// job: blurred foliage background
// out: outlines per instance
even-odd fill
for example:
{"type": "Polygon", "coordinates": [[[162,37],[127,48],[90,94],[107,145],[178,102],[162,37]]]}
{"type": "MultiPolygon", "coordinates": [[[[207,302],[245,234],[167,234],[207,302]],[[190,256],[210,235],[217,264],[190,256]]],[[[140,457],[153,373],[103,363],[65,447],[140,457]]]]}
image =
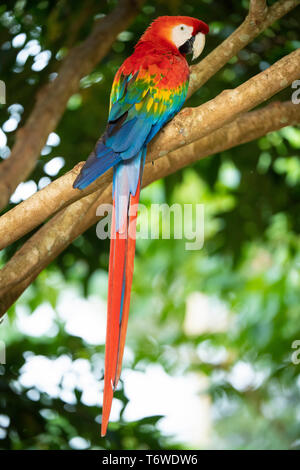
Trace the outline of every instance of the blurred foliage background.
{"type": "MultiPolygon", "coordinates": [[[[54,262],[45,270],[9,311],[0,328],[0,339],[6,343],[6,365],[0,365],[0,449],[159,449],[184,448],[247,449],[300,449],[300,366],[292,362],[292,343],[300,337],[300,246],[299,233],[300,129],[289,127],[253,142],[207,158],[143,190],[141,200],[149,209],[152,203],[205,204],[205,242],[202,250],[186,251],[185,240],[138,240],[127,346],[121,386],[117,393],[107,439],[100,439],[101,404],[104,352],[104,336],[109,242],[97,240],[95,226],[80,237],[54,262]]],[[[7,158],[14,141],[16,129],[22,125],[30,113],[39,87],[53,78],[68,49],[89,34],[94,20],[114,8],[115,1],[20,0],[0,2],[0,78],[7,84],[7,104],[0,109],[0,158],[7,158]]],[[[110,52],[93,72],[82,79],[80,91],[71,98],[58,128],[51,134],[32,175],[18,187],[11,200],[12,207],[87,157],[105,126],[110,89],[114,74],[151,20],[160,15],[183,14],[201,18],[211,26],[205,54],[212,50],[240,24],[247,13],[248,1],[226,0],[162,0],[155,2],[146,2],[130,28],[119,35],[110,52]]],[[[215,96],[225,88],[236,87],[299,46],[299,7],[258,37],[191,98],[188,105],[197,105],[215,96]]],[[[0,253],[1,266],[13,253],[23,240],[0,253]]],[[[275,99],[289,99],[293,90],[288,89],[275,99]]]]}

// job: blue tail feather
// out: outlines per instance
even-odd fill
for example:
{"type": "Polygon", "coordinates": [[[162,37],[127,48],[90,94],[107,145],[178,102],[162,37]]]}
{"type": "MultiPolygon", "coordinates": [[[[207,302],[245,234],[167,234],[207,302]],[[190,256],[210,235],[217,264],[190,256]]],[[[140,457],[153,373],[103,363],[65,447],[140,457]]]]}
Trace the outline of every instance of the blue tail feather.
{"type": "Polygon", "coordinates": [[[104,144],[103,141],[100,140],[97,144],[94,152],[91,153],[86,163],[82,169],[81,172],[76,179],[73,185],[73,187],[81,190],[85,188],[89,185],[109,169],[118,163],[122,160],[120,154],[115,152],[104,144]]]}

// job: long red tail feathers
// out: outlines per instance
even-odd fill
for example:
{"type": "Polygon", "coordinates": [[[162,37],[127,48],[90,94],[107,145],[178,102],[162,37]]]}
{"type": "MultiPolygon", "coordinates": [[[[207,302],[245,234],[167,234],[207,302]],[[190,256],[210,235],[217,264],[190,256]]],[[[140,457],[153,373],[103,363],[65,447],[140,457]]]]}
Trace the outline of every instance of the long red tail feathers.
{"type": "Polygon", "coordinates": [[[133,275],[135,248],[135,241],[137,214],[137,206],[139,201],[140,187],[139,182],[135,196],[130,196],[128,209],[129,215],[125,222],[126,225],[124,229],[126,235],[121,235],[115,231],[115,200],[113,207],[111,231],[111,237],[109,267],[108,300],[106,340],[105,363],[104,389],[102,415],[101,436],[105,436],[112,404],[113,393],[118,383],[121,371],[127,328],[129,312],[131,288],[133,275]]]}

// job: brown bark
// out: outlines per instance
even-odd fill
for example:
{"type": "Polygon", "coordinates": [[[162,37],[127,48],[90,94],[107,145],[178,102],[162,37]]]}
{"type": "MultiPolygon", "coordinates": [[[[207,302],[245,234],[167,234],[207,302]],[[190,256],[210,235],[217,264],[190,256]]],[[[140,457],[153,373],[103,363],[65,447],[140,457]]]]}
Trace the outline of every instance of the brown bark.
{"type": "Polygon", "coordinates": [[[255,107],[268,99],[288,86],[299,77],[300,69],[300,49],[299,49],[284,57],[264,71],[255,76],[235,89],[224,91],[215,98],[198,107],[192,108],[184,108],[181,112],[177,114],[173,120],[162,129],[157,138],[154,139],[149,146],[147,157],[152,160],[163,156],[167,153],[201,138],[231,121],[241,114],[255,107]]]}
{"type": "Polygon", "coordinates": [[[191,67],[191,73],[189,86],[188,97],[192,95],[197,90],[222,68],[228,61],[257,37],[262,32],[276,21],[285,15],[300,4],[300,0],[278,0],[271,8],[265,9],[266,2],[263,0],[251,0],[249,13],[244,22],[224,41],[200,62],[191,67]]]}

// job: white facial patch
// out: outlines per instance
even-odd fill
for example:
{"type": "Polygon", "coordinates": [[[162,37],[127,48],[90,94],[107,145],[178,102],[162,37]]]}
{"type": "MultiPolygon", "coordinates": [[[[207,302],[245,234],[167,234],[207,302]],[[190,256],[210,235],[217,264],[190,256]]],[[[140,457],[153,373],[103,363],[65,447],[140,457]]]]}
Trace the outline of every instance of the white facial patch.
{"type": "Polygon", "coordinates": [[[199,57],[199,56],[203,50],[205,45],[205,36],[204,34],[200,32],[195,37],[194,43],[193,46],[193,55],[192,60],[194,60],[199,57]]]}
{"type": "Polygon", "coordinates": [[[180,25],[175,26],[172,31],[172,40],[175,45],[179,50],[180,45],[181,46],[188,40],[192,37],[193,29],[193,27],[188,26],[184,24],[180,24],[180,25]]]}

